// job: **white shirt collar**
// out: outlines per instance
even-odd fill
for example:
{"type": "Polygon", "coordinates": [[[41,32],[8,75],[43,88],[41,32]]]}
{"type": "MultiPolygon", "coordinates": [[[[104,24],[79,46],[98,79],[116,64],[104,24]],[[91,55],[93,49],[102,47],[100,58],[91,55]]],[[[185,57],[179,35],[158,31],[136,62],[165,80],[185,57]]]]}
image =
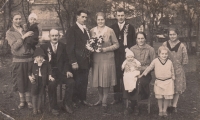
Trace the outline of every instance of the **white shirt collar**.
{"type": "Polygon", "coordinates": [[[76,22],[76,23],[78,26],[82,31],[84,34],[84,26],[86,29],[86,26],[84,25],[79,24],[81,23],[76,22]]]}
{"type": "Polygon", "coordinates": [[[56,44],[52,44],[50,41],[50,43],[53,49],[53,45],[57,46],[56,47],[57,50],[58,42],[56,44]]]}
{"type": "MultiPolygon", "coordinates": [[[[34,63],[37,63],[36,59],[35,61],[34,59],[34,63]]],[[[44,59],[43,59],[42,63],[46,60],[44,59]]]]}
{"type": "MultiPolygon", "coordinates": [[[[123,23],[120,23],[118,22],[119,27],[120,25],[124,26],[125,22],[125,20],[123,23]]],[[[123,28],[123,27],[122,26],[122,28],[123,28]]]]}

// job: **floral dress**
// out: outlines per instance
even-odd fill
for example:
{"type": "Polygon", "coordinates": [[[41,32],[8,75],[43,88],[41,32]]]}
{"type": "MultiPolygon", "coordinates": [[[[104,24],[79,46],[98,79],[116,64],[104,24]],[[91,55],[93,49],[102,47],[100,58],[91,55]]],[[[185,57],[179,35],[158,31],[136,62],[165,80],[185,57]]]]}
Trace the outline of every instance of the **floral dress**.
{"type": "Polygon", "coordinates": [[[186,48],[184,44],[179,41],[177,41],[177,42],[173,47],[170,41],[166,41],[168,42],[164,42],[163,45],[167,47],[169,50],[169,57],[173,64],[175,73],[175,79],[174,83],[175,87],[175,93],[177,93],[181,94],[185,91],[186,87],[186,80],[185,73],[183,68],[183,64],[184,65],[188,63],[188,57],[186,48]]]}

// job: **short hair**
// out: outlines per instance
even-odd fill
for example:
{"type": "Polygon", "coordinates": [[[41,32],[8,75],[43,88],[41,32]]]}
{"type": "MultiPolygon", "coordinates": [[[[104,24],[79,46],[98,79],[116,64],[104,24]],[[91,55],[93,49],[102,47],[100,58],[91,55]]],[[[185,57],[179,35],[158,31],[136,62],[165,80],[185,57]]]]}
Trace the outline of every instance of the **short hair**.
{"type": "Polygon", "coordinates": [[[179,32],[178,28],[174,27],[170,27],[168,30],[168,35],[169,37],[169,32],[172,31],[174,31],[178,36],[179,34],[179,32]]]}
{"type": "Polygon", "coordinates": [[[60,35],[59,32],[59,30],[55,29],[51,29],[49,30],[49,34],[50,36],[50,32],[53,31],[58,31],[58,35],[60,35]]]}
{"type": "Polygon", "coordinates": [[[96,20],[98,16],[102,16],[105,20],[106,18],[106,17],[105,13],[101,12],[97,12],[96,15],[96,20]]]}
{"type": "Polygon", "coordinates": [[[83,8],[79,8],[76,13],[77,16],[81,15],[81,13],[85,13],[85,14],[89,15],[89,11],[83,8]]]}
{"type": "Polygon", "coordinates": [[[146,40],[146,34],[143,32],[139,32],[137,33],[136,34],[136,38],[137,40],[137,36],[140,34],[142,34],[146,40]]]}
{"type": "Polygon", "coordinates": [[[37,16],[35,13],[31,13],[28,17],[28,19],[33,18],[35,18],[37,20],[38,17],[37,16]]]}
{"type": "Polygon", "coordinates": [[[164,46],[160,46],[158,49],[158,57],[161,52],[161,50],[166,50],[169,54],[169,49],[168,48],[164,46]]]}
{"type": "Polygon", "coordinates": [[[14,11],[11,15],[11,21],[13,21],[13,19],[16,15],[20,15],[22,18],[22,16],[21,12],[17,11],[15,13],[14,11]]]}
{"type": "Polygon", "coordinates": [[[126,13],[126,10],[123,8],[118,8],[116,12],[122,12],[126,13]]]}

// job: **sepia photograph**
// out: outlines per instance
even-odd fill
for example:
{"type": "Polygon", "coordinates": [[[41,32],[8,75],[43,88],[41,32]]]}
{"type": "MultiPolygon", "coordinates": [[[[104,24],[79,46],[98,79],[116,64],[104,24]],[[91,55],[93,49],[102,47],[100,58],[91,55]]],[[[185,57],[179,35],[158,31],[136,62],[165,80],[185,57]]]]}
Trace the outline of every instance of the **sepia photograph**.
{"type": "Polygon", "coordinates": [[[200,120],[200,0],[0,0],[0,120],[200,120]]]}

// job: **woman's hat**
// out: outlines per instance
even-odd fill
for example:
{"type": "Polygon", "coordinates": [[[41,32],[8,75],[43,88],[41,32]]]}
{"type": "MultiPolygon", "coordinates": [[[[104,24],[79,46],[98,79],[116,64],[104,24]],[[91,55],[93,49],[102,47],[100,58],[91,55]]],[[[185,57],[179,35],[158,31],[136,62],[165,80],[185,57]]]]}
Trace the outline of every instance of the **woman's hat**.
{"type": "Polygon", "coordinates": [[[134,58],[134,54],[130,49],[126,48],[125,50],[126,54],[126,58],[128,56],[133,56],[134,58]]]}
{"type": "Polygon", "coordinates": [[[40,56],[45,56],[43,49],[42,50],[39,46],[38,49],[37,47],[34,53],[33,57],[40,56]]]}
{"type": "Polygon", "coordinates": [[[31,13],[28,17],[28,19],[33,18],[35,18],[37,21],[37,15],[35,13],[31,13]]]}

